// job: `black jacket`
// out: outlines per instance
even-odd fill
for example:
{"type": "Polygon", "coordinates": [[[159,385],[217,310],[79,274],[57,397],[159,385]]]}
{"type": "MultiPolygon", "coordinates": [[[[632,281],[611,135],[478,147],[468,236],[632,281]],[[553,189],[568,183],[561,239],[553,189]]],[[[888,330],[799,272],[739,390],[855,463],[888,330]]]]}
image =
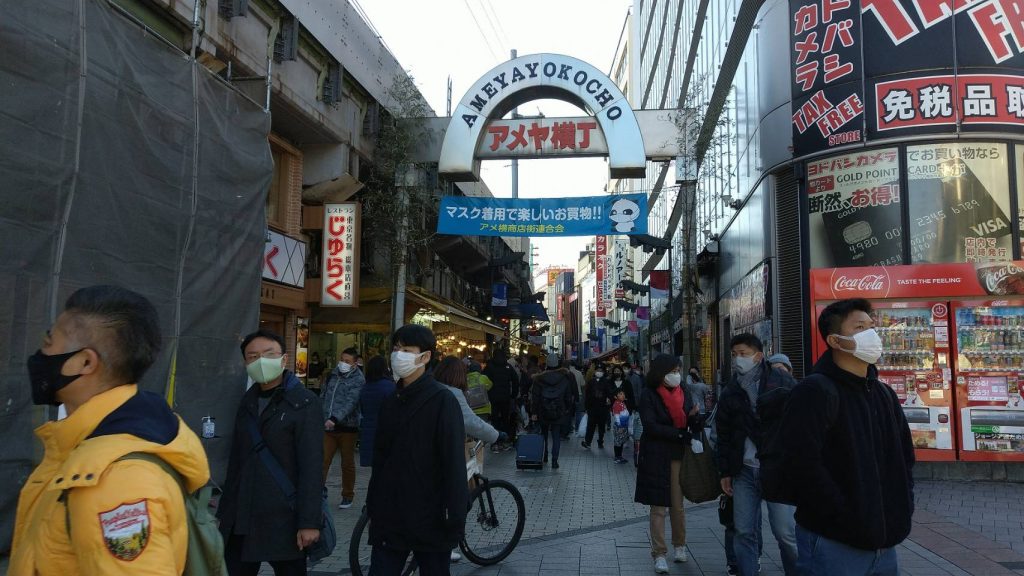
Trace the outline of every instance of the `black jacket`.
{"type": "Polygon", "coordinates": [[[487,392],[492,403],[502,403],[509,402],[514,396],[516,386],[519,382],[519,375],[509,366],[505,360],[493,359],[481,373],[492,381],[492,388],[487,392]]]}
{"type": "Polygon", "coordinates": [[[575,413],[576,384],[574,378],[564,370],[553,369],[543,372],[535,377],[531,392],[531,404],[532,414],[538,415],[540,421],[544,421],[543,414],[543,400],[545,396],[552,398],[556,395],[560,395],[563,405],[563,416],[575,413]]]}
{"type": "Polygon", "coordinates": [[[857,376],[838,368],[829,351],[815,365],[813,372],[791,393],[781,430],[789,479],[795,483],[797,498],[796,521],[806,529],[856,548],[874,550],[895,546],[909,536],[914,508],[912,467],[915,459],[909,427],[896,393],[877,379],[877,370],[871,365],[867,378],[857,376]],[[838,409],[833,422],[829,422],[828,398],[821,383],[831,379],[838,393],[838,409]]]}
{"type": "Polygon", "coordinates": [[[243,396],[235,420],[226,482],[217,513],[225,540],[233,534],[246,535],[241,558],[246,561],[291,560],[305,557],[295,544],[298,529],[320,529],[322,510],[323,423],[320,400],[314,393],[304,388],[292,372],[285,371],[281,385],[277,387],[262,415],[258,413],[259,384],[254,384],[243,396]],[[254,451],[247,420],[257,416],[261,435],[268,449],[297,489],[294,511],[264,464],[254,451]]]}
{"type": "Polygon", "coordinates": [[[428,373],[386,398],[380,408],[374,445],[373,470],[367,493],[367,509],[370,519],[370,543],[404,550],[449,551],[457,545],[463,533],[467,508],[468,494],[464,448],[465,434],[461,409],[455,396],[428,373]]]}
{"type": "MultiPolygon", "coordinates": [[[[745,440],[749,437],[756,447],[760,448],[760,434],[757,416],[748,396],[739,383],[738,377],[735,373],[722,391],[715,420],[717,435],[717,460],[719,472],[722,478],[738,476],[743,469],[743,460],[745,448],[745,440]]],[[[758,396],[778,387],[793,387],[797,384],[790,374],[770,367],[766,362],[762,361],[760,383],[758,389],[758,396]]]]}
{"type": "MultiPolygon", "coordinates": [[[[630,380],[624,376],[622,379],[621,388],[625,393],[625,403],[627,408],[632,414],[637,408],[636,399],[633,390],[633,386],[630,380]]],[[[619,389],[615,387],[614,377],[608,378],[608,398],[610,403],[615,402],[615,396],[619,389]]]]}
{"type": "Polygon", "coordinates": [[[643,428],[640,445],[635,495],[635,501],[642,504],[656,506],[670,506],[671,460],[681,460],[694,433],[699,433],[704,424],[699,414],[689,415],[694,405],[693,400],[684,394],[684,411],[687,415],[687,430],[675,428],[665,403],[656,390],[646,387],[642,391],[640,405],[640,415],[643,428]]]}
{"type": "Polygon", "coordinates": [[[610,389],[614,386],[606,376],[599,378],[595,377],[585,384],[584,397],[585,409],[588,411],[595,411],[601,409],[606,410],[610,409],[610,405],[608,401],[610,389]]]}

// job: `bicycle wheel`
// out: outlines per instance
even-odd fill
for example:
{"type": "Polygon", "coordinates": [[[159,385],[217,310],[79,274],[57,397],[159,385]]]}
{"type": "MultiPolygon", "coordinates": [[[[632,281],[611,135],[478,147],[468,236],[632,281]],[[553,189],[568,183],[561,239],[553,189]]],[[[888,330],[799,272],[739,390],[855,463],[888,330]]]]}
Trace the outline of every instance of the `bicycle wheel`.
{"type": "MultiPolygon", "coordinates": [[[[369,572],[372,549],[369,543],[369,518],[364,506],[362,513],[353,530],[349,546],[349,553],[350,573],[354,576],[367,576],[369,572]]],[[[416,573],[417,565],[411,553],[402,572],[402,576],[410,576],[416,573]]]]}
{"type": "Polygon", "coordinates": [[[522,535],[525,523],[525,505],[521,494],[515,486],[505,480],[491,480],[478,486],[470,492],[469,507],[465,524],[465,535],[460,544],[461,550],[470,561],[478,565],[485,566],[495,564],[503,560],[514,550],[522,535]]]}

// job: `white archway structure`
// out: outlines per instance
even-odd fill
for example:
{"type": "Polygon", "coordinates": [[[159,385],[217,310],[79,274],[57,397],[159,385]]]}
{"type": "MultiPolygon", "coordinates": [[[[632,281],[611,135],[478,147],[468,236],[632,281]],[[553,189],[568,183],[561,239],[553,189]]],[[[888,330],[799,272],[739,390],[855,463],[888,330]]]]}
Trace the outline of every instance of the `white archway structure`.
{"type": "Polygon", "coordinates": [[[519,57],[500,64],[476,81],[454,110],[443,139],[439,163],[439,173],[452,181],[479,181],[479,162],[474,155],[488,121],[501,118],[517,106],[536,99],[558,99],[575,105],[595,116],[607,142],[611,178],[642,178],[646,172],[646,157],[644,144],[639,125],[632,109],[622,92],[606,75],[587,63],[565,55],[542,53],[519,57]]]}

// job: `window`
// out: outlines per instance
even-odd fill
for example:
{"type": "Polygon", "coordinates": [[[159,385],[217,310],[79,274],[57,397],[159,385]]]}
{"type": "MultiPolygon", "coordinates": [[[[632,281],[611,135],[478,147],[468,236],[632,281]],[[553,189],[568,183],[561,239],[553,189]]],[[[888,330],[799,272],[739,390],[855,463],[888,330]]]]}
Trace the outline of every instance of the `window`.
{"type": "Polygon", "coordinates": [[[899,187],[899,159],[896,147],[815,160],[807,164],[807,188],[809,212],[811,268],[896,265],[902,264],[903,245],[899,187]]]}
{"type": "Polygon", "coordinates": [[[907,161],[911,256],[913,263],[966,262],[985,262],[1012,260],[1012,233],[1006,144],[967,142],[953,144],[933,144],[907,147],[907,161]]]}
{"type": "Polygon", "coordinates": [[[266,215],[268,224],[285,231],[287,218],[291,156],[285,150],[273,145],[271,147],[274,166],[268,194],[266,200],[266,215]]]}

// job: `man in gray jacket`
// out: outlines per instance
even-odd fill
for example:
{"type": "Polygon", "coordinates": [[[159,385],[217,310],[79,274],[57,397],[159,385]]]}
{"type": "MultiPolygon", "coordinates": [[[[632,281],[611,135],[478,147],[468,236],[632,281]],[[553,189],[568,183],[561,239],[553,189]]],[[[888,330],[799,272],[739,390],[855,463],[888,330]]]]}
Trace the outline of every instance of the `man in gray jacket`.
{"type": "Polygon", "coordinates": [[[359,414],[359,401],[360,393],[365,383],[365,378],[356,365],[358,354],[356,348],[348,348],[342,352],[340,360],[331,372],[323,388],[321,397],[323,409],[324,423],[323,478],[325,482],[335,454],[341,449],[342,500],[338,508],[347,509],[353,504],[356,477],[355,449],[358,438],[359,414]]]}

